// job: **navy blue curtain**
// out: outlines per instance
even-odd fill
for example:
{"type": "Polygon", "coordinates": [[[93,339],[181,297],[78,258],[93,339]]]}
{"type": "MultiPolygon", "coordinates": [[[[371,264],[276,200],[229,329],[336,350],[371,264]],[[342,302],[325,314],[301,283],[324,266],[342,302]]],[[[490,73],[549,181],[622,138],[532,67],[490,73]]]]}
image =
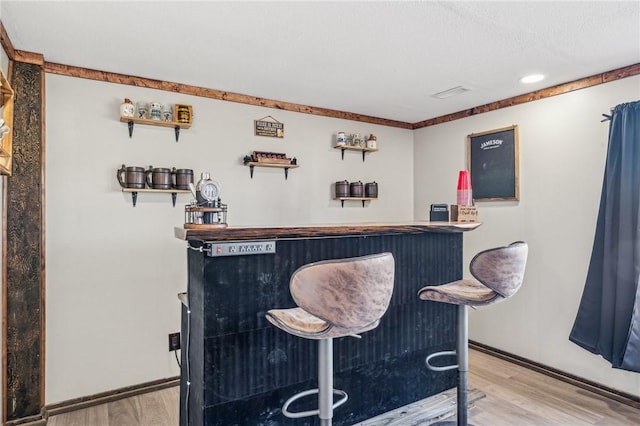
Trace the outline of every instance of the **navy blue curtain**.
{"type": "Polygon", "coordinates": [[[591,259],[580,305],[570,336],[571,341],[611,362],[613,367],[633,371],[640,372],[640,294],[638,284],[640,273],[640,224],[639,220],[640,200],[640,101],[617,105],[612,112],[609,131],[609,142],[601,198],[591,259]]]}

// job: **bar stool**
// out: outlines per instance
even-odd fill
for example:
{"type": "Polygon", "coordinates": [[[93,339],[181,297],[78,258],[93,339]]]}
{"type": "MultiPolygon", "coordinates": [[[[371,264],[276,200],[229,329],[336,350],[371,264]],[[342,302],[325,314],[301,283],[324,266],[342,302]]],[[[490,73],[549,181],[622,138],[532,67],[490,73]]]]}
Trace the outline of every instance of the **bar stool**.
{"type": "MultiPolygon", "coordinates": [[[[418,292],[419,299],[447,303],[457,305],[457,347],[455,351],[444,351],[431,354],[426,359],[426,366],[433,371],[444,371],[458,368],[457,389],[457,426],[467,425],[467,384],[468,362],[468,306],[475,307],[499,302],[513,296],[521,286],[523,281],[528,251],[528,244],[519,241],[504,247],[494,248],[480,252],[472,260],[469,267],[471,274],[476,279],[464,279],[437,286],[426,286],[418,292]],[[430,363],[432,359],[442,356],[457,356],[457,365],[435,366],[430,363]]],[[[454,424],[454,422],[440,422],[439,424],[454,424]]]]}
{"type": "Polygon", "coordinates": [[[282,412],[287,418],[298,418],[319,415],[321,426],[328,426],[332,424],[333,410],[346,402],[348,398],[347,392],[333,389],[333,339],[348,336],[360,338],[359,334],[376,328],[387,309],[393,292],[395,264],[392,253],[382,253],[361,257],[322,261],[305,265],[294,272],[290,281],[290,292],[298,307],[287,309],[272,309],[267,312],[266,317],[273,325],[295,336],[318,340],[318,388],[301,392],[288,399],[283,405],[282,412]],[[289,412],[289,406],[299,398],[318,393],[318,409],[309,411],[297,412],[289,412]],[[340,399],[334,404],[333,394],[339,395],[340,399]]]}

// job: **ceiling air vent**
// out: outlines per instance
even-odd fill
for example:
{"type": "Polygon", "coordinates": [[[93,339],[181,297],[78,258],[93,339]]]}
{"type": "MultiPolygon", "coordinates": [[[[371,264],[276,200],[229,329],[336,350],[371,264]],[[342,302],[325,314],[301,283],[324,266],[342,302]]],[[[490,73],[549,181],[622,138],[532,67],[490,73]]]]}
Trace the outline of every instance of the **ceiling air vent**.
{"type": "Polygon", "coordinates": [[[455,96],[470,90],[462,86],[458,86],[432,95],[430,96],[440,99],[444,99],[455,96]]]}

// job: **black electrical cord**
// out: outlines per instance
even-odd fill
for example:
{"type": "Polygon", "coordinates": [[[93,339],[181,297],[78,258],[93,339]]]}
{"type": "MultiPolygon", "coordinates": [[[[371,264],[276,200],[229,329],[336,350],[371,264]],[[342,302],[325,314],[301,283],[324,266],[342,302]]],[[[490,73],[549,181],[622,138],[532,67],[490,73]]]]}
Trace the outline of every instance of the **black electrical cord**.
{"type": "Polygon", "coordinates": [[[179,367],[180,368],[181,368],[181,364],[178,357],[177,353],[177,349],[173,349],[175,350],[173,351],[175,356],[176,361],[179,367]]]}

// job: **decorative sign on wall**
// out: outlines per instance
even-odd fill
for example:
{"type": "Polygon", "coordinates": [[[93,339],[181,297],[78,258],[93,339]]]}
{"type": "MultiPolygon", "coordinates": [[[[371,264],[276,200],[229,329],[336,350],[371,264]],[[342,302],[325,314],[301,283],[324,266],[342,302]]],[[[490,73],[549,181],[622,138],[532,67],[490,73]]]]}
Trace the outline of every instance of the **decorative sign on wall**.
{"type": "Polygon", "coordinates": [[[473,200],[478,201],[519,200],[519,159],[518,126],[514,125],[509,127],[473,134],[467,136],[467,153],[468,167],[470,171],[473,194],[473,200]]]}
{"type": "Polygon", "coordinates": [[[269,137],[284,138],[284,123],[280,122],[274,118],[270,116],[266,116],[258,120],[254,120],[254,127],[256,136],[264,136],[269,137]]]}

